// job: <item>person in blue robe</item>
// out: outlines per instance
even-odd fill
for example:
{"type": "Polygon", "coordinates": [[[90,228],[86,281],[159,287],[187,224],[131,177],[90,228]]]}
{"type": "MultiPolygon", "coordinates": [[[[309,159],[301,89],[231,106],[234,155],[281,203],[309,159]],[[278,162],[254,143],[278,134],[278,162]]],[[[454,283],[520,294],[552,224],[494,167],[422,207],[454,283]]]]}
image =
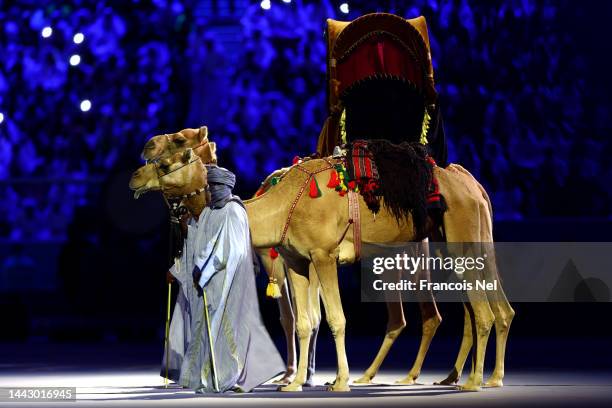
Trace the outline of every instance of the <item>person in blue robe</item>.
{"type": "Polygon", "coordinates": [[[168,359],[169,377],[180,385],[193,389],[200,393],[234,391],[246,392],[284,372],[284,362],[266,330],[260,314],[255,284],[255,275],[252,249],[246,210],[238,197],[231,194],[236,180],[234,174],[218,166],[207,166],[209,188],[211,200],[198,217],[190,219],[182,254],[169,271],[181,285],[170,331],[170,343],[168,359]]]}

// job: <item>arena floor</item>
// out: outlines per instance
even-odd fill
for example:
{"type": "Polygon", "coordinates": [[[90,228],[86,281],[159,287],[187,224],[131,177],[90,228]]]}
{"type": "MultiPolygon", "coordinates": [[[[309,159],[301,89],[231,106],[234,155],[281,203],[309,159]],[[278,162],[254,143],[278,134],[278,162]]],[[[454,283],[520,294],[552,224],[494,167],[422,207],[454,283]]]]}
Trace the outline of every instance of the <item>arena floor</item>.
{"type": "Polygon", "coordinates": [[[433,381],[442,378],[444,373],[430,373],[421,378],[422,384],[409,386],[395,386],[391,383],[403,375],[399,372],[383,372],[377,379],[380,383],[373,385],[352,387],[352,392],[338,394],[325,392],[322,384],[335,376],[331,371],[320,372],[315,379],[320,385],[300,393],[279,393],[273,385],[265,385],[247,394],[197,395],[192,392],[173,387],[165,388],[162,381],[156,374],[157,366],[146,369],[125,369],[120,372],[72,371],[58,373],[46,372],[1,372],[0,377],[0,387],[25,387],[58,386],[77,387],[77,401],[62,403],[26,403],[0,402],[0,406],[34,406],[107,407],[132,406],[136,407],[231,406],[279,406],[298,407],[331,406],[427,406],[457,407],[512,406],[612,406],[612,376],[608,373],[552,372],[522,373],[514,372],[507,374],[505,387],[500,389],[487,389],[480,392],[460,392],[451,387],[431,385],[433,381]]]}

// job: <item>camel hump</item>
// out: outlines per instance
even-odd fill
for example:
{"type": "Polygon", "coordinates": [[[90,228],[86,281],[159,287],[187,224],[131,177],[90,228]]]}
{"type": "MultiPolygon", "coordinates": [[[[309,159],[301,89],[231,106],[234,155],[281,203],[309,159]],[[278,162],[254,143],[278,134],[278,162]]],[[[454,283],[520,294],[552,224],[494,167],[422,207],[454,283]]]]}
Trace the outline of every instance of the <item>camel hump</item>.
{"type": "Polygon", "coordinates": [[[467,175],[469,177],[475,179],[474,177],[469,171],[459,164],[454,163],[450,163],[444,170],[447,170],[455,173],[467,175]]]}

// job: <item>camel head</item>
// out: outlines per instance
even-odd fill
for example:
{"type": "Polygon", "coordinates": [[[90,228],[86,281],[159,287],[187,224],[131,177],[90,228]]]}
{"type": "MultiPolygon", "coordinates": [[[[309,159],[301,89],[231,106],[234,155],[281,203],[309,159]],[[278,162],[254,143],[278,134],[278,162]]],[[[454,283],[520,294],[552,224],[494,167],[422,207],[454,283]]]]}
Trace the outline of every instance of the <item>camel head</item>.
{"type": "Polygon", "coordinates": [[[145,145],[141,154],[142,159],[149,161],[157,160],[169,157],[176,153],[181,152],[188,148],[194,149],[205,164],[213,163],[217,163],[216,148],[216,143],[208,141],[208,131],[206,126],[203,126],[198,129],[188,128],[175,133],[155,136],[150,139],[145,145]]]}
{"type": "Polygon", "coordinates": [[[141,167],[134,172],[129,182],[129,186],[134,192],[134,198],[137,199],[143,194],[149,191],[162,191],[168,199],[176,198],[206,189],[207,185],[207,171],[200,157],[193,152],[193,149],[189,148],[181,152],[176,153],[166,158],[160,159],[153,163],[149,163],[141,167]]]}

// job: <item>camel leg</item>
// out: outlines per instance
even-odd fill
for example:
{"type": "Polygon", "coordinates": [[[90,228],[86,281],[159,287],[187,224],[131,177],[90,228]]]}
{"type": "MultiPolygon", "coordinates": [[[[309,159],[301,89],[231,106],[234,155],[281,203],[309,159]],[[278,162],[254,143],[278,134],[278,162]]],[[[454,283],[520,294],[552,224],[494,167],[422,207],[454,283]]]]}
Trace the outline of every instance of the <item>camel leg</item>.
{"type": "Polygon", "coordinates": [[[272,274],[275,266],[281,269],[276,269],[275,277],[283,283],[280,287],[281,293],[281,297],[276,300],[279,308],[280,322],[285,336],[287,348],[287,368],[282,377],[272,383],[287,385],[293,380],[296,370],[296,355],[295,332],[295,318],[293,309],[291,303],[291,299],[289,291],[289,284],[286,278],[287,271],[287,266],[282,257],[275,261],[270,256],[267,250],[257,249],[259,255],[264,268],[268,276],[272,274]]]}
{"type": "MultiPolygon", "coordinates": [[[[424,360],[432,340],[442,320],[437,308],[432,291],[418,292],[419,307],[421,315],[422,332],[420,345],[418,351],[417,356],[411,369],[406,377],[396,382],[396,384],[410,385],[414,383],[420,374],[424,360]]],[[[416,283],[423,279],[431,282],[430,272],[428,268],[420,268],[417,274],[414,275],[416,283]]],[[[425,238],[420,245],[420,249],[416,252],[420,252],[429,257],[429,240],[425,238]]]]}
{"type": "Polygon", "coordinates": [[[419,304],[422,322],[422,335],[418,353],[413,366],[406,377],[395,382],[399,384],[407,385],[414,384],[420,373],[426,355],[434,335],[442,320],[440,316],[434,300],[434,302],[422,302],[419,304]]]}
{"type": "Polygon", "coordinates": [[[488,282],[492,282],[497,278],[497,290],[493,292],[487,292],[488,299],[495,318],[496,346],[496,357],[494,370],[490,378],[485,384],[486,387],[499,387],[503,386],[504,369],[504,364],[506,347],[510,326],[515,313],[507,299],[503,291],[497,270],[494,255],[493,246],[490,245],[491,250],[486,252],[491,254],[488,258],[485,273],[488,282]]]}
{"type": "Polygon", "coordinates": [[[504,365],[506,347],[510,326],[515,313],[506,296],[501,285],[501,280],[498,273],[492,236],[492,224],[490,212],[490,203],[483,188],[483,195],[489,204],[489,212],[485,211],[481,211],[481,224],[485,226],[483,230],[481,239],[483,243],[484,253],[488,254],[484,271],[487,282],[497,281],[498,285],[496,291],[492,292],[487,291],[487,294],[491,308],[495,317],[496,349],[495,365],[494,370],[489,380],[485,383],[485,387],[503,387],[504,365]]]}
{"type": "Polygon", "coordinates": [[[322,250],[313,250],[311,253],[311,258],[317,273],[320,282],[322,297],[325,309],[327,321],[335,341],[337,357],[337,374],[334,383],[328,387],[328,391],[350,391],[348,384],[349,376],[349,372],[345,346],[345,332],[346,322],[342,306],[339,289],[336,259],[327,252],[322,250]]]}
{"type": "Polygon", "coordinates": [[[299,344],[299,357],[297,373],[293,381],[289,384],[278,388],[279,391],[301,391],[306,378],[308,362],[308,351],[312,329],[310,319],[308,314],[309,304],[308,293],[309,281],[307,275],[306,268],[300,273],[292,268],[288,268],[288,276],[291,287],[291,292],[295,308],[296,324],[296,328],[299,344]]]}
{"type": "Polygon", "coordinates": [[[485,384],[485,387],[503,387],[504,365],[506,345],[508,337],[510,325],[514,316],[514,311],[508,302],[498,301],[494,301],[490,303],[495,317],[496,347],[496,357],[494,370],[491,376],[485,384]]]}
{"type": "Polygon", "coordinates": [[[388,319],[386,333],[383,342],[374,360],[366,370],[362,377],[354,381],[354,383],[361,384],[369,384],[377,373],[382,363],[386,357],[391,347],[401,332],[406,326],[401,298],[399,302],[386,302],[388,319]]]}
{"type": "Polygon", "coordinates": [[[503,290],[498,272],[494,254],[493,236],[492,229],[492,206],[488,195],[485,189],[477,182],[483,198],[487,205],[482,207],[480,212],[482,229],[481,232],[481,242],[488,244],[483,244],[489,255],[486,262],[485,275],[488,282],[492,282],[497,279],[497,290],[492,293],[486,292],[495,318],[496,344],[496,360],[494,370],[490,378],[485,384],[486,387],[499,387],[503,386],[505,352],[509,331],[510,325],[515,314],[503,290]]]}
{"type": "Polygon", "coordinates": [[[439,385],[453,385],[457,384],[461,376],[466,361],[471,349],[472,349],[473,339],[472,332],[473,334],[472,320],[467,305],[464,303],[464,324],[463,337],[461,343],[459,352],[453,369],[445,379],[434,384],[439,385]]]}
{"type": "MultiPolygon", "coordinates": [[[[477,194],[468,189],[466,195],[463,190],[455,196],[449,189],[447,196],[448,209],[444,214],[444,227],[448,243],[467,243],[492,242],[492,236],[483,242],[485,235],[491,232],[490,224],[481,222],[488,216],[490,220],[490,209],[480,190],[477,194]],[[459,199],[460,194],[463,198],[459,199]]],[[[473,344],[473,356],[472,373],[464,385],[459,389],[471,391],[480,390],[483,380],[484,360],[488,338],[495,318],[486,293],[476,290],[476,280],[481,277],[478,271],[473,270],[464,272],[462,278],[472,285],[472,289],[466,291],[469,302],[468,312],[471,316],[473,344]]],[[[468,253],[463,249],[457,254],[461,256],[475,255],[468,249],[468,253]]],[[[470,184],[464,184],[469,188],[470,184]]]]}
{"type": "MultiPolygon", "coordinates": [[[[473,331],[474,343],[472,373],[464,385],[458,388],[466,391],[479,391],[483,382],[483,375],[485,355],[489,334],[495,318],[485,294],[474,290],[469,290],[467,293],[471,308],[473,311],[473,331]]],[[[471,279],[473,285],[475,280],[471,279]]]]}
{"type": "Polygon", "coordinates": [[[291,303],[287,279],[285,281],[281,288],[281,298],[278,299],[278,303],[280,315],[280,322],[284,332],[287,346],[287,368],[282,378],[281,378],[273,382],[276,384],[288,384],[293,380],[296,370],[296,354],[295,331],[295,317],[291,303]]]}
{"type": "Polygon", "coordinates": [[[318,277],[312,261],[309,265],[309,278],[310,282],[309,289],[310,315],[312,329],[312,333],[309,346],[309,358],[307,374],[307,379],[303,386],[314,386],[315,361],[316,355],[316,344],[321,320],[320,297],[320,287],[318,277]]]}

